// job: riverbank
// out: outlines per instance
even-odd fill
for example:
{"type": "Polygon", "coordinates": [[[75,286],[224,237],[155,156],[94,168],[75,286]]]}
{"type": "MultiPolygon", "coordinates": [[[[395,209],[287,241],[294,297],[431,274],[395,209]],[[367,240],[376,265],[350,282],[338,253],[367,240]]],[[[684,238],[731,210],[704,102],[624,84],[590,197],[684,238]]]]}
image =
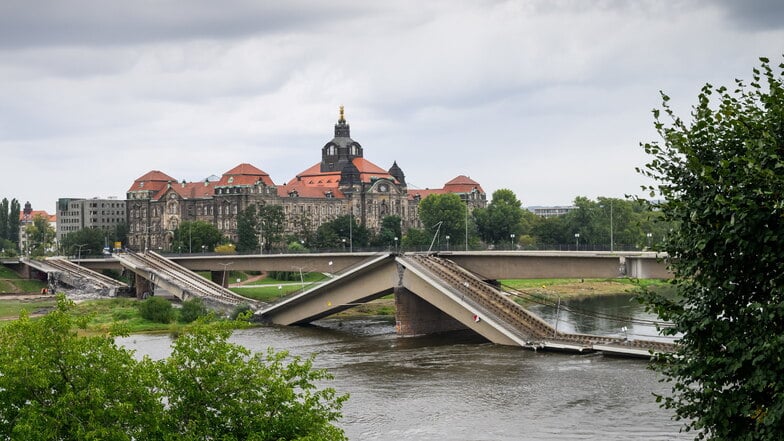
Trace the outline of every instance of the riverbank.
{"type": "MultiPolygon", "coordinates": [[[[512,280],[500,280],[500,289],[509,292],[521,304],[525,305],[532,299],[571,299],[634,293],[642,286],[663,291],[672,287],[667,281],[621,279],[516,279],[512,280]]],[[[128,327],[133,333],[150,332],[176,333],[183,330],[186,325],[176,323],[164,324],[149,322],[141,318],[138,312],[138,300],[131,297],[82,301],[75,307],[79,314],[92,315],[88,329],[92,332],[107,332],[113,323],[119,322],[128,327]]],[[[55,305],[55,298],[51,296],[30,293],[28,294],[0,295],[0,320],[11,320],[17,318],[23,309],[32,314],[44,314],[55,305]]],[[[271,302],[301,288],[301,283],[268,281],[261,286],[257,286],[261,281],[256,278],[250,278],[242,283],[234,284],[232,290],[251,299],[261,300],[271,302]]],[[[336,317],[395,316],[395,298],[391,293],[381,298],[339,313],[336,317]]],[[[314,280],[305,280],[305,284],[318,283],[314,280]]]]}

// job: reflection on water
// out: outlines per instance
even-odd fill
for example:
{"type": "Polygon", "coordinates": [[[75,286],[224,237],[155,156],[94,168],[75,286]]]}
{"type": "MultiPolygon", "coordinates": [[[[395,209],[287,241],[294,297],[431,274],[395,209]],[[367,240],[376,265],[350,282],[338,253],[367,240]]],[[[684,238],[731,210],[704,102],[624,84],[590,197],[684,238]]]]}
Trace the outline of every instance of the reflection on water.
{"type": "MultiPolygon", "coordinates": [[[[258,352],[270,346],[297,355],[317,354],[316,365],[330,370],[336,378],[327,384],[351,395],[340,423],[352,440],[561,440],[565,439],[600,440],[667,440],[692,438],[678,433],[679,423],[671,421],[669,413],[658,408],[651,393],[665,393],[668,389],[648,367],[645,361],[602,357],[596,354],[580,355],[535,352],[490,344],[469,333],[419,337],[400,337],[394,334],[394,323],[386,317],[347,320],[327,319],[307,327],[262,327],[235,332],[232,340],[258,352]]],[[[169,336],[144,336],[122,338],[121,343],[156,358],[165,357],[169,350],[169,336]]],[[[594,317],[581,321],[568,314],[559,326],[571,326],[578,332],[618,333],[618,325],[607,318],[594,317]]],[[[603,312],[621,315],[625,309],[639,307],[621,299],[614,299],[614,308],[603,312]]]]}

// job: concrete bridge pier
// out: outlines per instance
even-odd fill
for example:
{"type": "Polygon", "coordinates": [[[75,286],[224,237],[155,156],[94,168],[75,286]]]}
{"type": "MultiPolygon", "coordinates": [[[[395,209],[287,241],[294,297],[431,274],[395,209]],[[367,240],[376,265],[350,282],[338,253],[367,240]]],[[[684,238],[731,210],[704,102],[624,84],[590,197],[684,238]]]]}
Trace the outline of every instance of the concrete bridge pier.
{"type": "Polygon", "coordinates": [[[142,299],[145,293],[153,293],[154,287],[150,281],[136,273],[134,279],[135,293],[137,298],[142,299]]]}
{"type": "Polygon", "coordinates": [[[438,333],[468,329],[461,323],[404,287],[398,287],[394,289],[396,312],[396,332],[400,335],[408,336],[438,333]]]}

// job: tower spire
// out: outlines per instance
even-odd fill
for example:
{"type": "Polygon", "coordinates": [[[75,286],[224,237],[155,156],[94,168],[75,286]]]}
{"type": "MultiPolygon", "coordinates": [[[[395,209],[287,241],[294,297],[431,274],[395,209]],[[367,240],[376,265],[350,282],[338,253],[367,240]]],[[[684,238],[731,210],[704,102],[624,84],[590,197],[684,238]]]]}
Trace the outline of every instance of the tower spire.
{"type": "Polygon", "coordinates": [[[344,107],[345,106],[341,105],[339,107],[339,118],[338,122],[341,123],[345,122],[344,113],[344,107]]]}

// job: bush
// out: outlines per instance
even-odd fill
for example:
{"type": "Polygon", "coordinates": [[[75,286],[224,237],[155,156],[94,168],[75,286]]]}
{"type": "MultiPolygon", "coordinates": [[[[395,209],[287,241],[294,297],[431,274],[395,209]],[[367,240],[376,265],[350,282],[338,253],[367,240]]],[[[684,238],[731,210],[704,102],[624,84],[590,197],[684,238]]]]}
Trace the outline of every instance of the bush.
{"type": "Polygon", "coordinates": [[[242,315],[248,314],[248,313],[252,314],[252,308],[247,304],[240,304],[235,307],[232,312],[230,316],[231,320],[235,320],[242,315]]]}
{"type": "Polygon", "coordinates": [[[146,319],[158,323],[170,323],[174,317],[174,312],[171,304],[168,300],[154,296],[142,301],[139,307],[141,316],[146,319]]]}
{"type": "Polygon", "coordinates": [[[193,298],[182,302],[182,307],[180,310],[179,321],[183,323],[190,323],[196,320],[200,317],[207,315],[208,311],[201,298],[193,298]]]}

